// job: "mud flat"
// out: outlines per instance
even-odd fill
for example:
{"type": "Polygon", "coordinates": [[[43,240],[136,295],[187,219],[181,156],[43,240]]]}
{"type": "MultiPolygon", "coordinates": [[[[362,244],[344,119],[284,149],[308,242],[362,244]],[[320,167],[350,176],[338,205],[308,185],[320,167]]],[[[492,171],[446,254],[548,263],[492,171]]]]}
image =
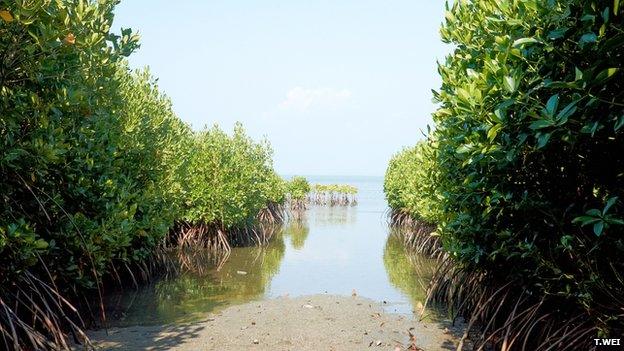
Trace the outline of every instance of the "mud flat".
{"type": "Polygon", "coordinates": [[[145,351],[176,350],[180,351],[211,350],[366,350],[417,350],[414,346],[426,350],[455,350],[462,331],[462,325],[453,326],[446,322],[422,322],[408,316],[385,313],[379,303],[362,297],[321,295],[293,298],[283,297],[233,306],[207,316],[204,320],[194,323],[157,326],[142,326],[95,331],[89,333],[99,350],[140,350],[145,351]]]}

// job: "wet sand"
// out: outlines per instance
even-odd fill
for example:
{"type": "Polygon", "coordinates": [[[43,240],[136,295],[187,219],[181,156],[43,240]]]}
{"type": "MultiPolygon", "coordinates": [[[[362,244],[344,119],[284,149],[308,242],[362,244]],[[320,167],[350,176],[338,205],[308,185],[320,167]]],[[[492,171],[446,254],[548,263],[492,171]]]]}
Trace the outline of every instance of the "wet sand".
{"type": "Polygon", "coordinates": [[[452,326],[448,323],[421,322],[408,316],[385,313],[379,303],[361,297],[321,295],[294,298],[284,297],[247,303],[242,305],[232,306],[218,312],[207,315],[205,319],[197,323],[156,326],[143,326],[111,329],[94,331],[89,333],[97,348],[103,350],[159,351],[164,350],[192,351],[199,350],[330,350],[417,350],[414,345],[425,350],[455,350],[462,329],[461,325],[452,326]]]}

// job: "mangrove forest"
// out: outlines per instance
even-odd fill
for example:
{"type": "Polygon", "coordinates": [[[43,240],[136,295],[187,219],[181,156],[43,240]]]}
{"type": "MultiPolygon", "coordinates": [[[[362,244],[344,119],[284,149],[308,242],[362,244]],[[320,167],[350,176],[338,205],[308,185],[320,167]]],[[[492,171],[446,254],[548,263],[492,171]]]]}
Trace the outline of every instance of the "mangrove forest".
{"type": "MultiPolygon", "coordinates": [[[[389,159],[384,176],[292,175],[280,173],[270,136],[259,138],[243,122],[224,128],[209,118],[200,128],[184,119],[149,68],[136,69],[131,60],[142,45],[137,30],[113,28],[119,0],[0,0],[0,350],[406,350],[584,350],[617,349],[624,334],[624,49],[624,5],[618,0],[447,0],[439,36],[450,51],[436,66],[441,86],[431,86],[435,106],[431,124],[389,159]]],[[[304,110],[332,91],[320,89],[305,98],[290,93],[289,100],[303,99],[304,110]]],[[[327,105],[351,98],[348,92],[324,100],[327,105]]],[[[294,123],[288,127],[294,133],[307,133],[294,123]]],[[[347,138],[358,126],[338,131],[347,138]]]]}

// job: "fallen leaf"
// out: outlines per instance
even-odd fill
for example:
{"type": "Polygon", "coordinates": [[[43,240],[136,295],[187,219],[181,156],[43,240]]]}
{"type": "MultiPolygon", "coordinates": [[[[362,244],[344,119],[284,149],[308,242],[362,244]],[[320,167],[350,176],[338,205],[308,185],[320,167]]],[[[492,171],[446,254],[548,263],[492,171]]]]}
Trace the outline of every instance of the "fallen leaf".
{"type": "Polygon", "coordinates": [[[13,21],[14,20],[13,17],[10,12],[9,12],[5,10],[1,10],[0,13],[0,18],[5,21],[9,23],[13,21]]]}

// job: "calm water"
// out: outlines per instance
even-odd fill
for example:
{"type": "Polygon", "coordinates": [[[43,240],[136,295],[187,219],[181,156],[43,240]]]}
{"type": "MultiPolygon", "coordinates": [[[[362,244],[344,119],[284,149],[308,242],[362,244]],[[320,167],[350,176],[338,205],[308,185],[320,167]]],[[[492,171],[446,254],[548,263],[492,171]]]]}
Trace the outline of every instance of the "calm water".
{"type": "Polygon", "coordinates": [[[268,247],[234,248],[229,258],[224,262],[215,263],[202,254],[187,258],[184,262],[189,269],[178,277],[163,280],[139,290],[129,290],[111,295],[107,300],[108,314],[112,325],[162,324],[202,319],[209,312],[235,304],[285,295],[294,296],[317,294],[332,294],[351,295],[354,290],[360,295],[383,303],[388,312],[410,314],[425,298],[425,285],[433,269],[432,261],[415,255],[406,255],[402,242],[390,233],[385,217],[386,205],[382,190],[383,178],[345,177],[308,177],[312,183],[347,183],[359,187],[358,205],[353,207],[311,207],[300,221],[292,221],[283,226],[268,247]]]}

